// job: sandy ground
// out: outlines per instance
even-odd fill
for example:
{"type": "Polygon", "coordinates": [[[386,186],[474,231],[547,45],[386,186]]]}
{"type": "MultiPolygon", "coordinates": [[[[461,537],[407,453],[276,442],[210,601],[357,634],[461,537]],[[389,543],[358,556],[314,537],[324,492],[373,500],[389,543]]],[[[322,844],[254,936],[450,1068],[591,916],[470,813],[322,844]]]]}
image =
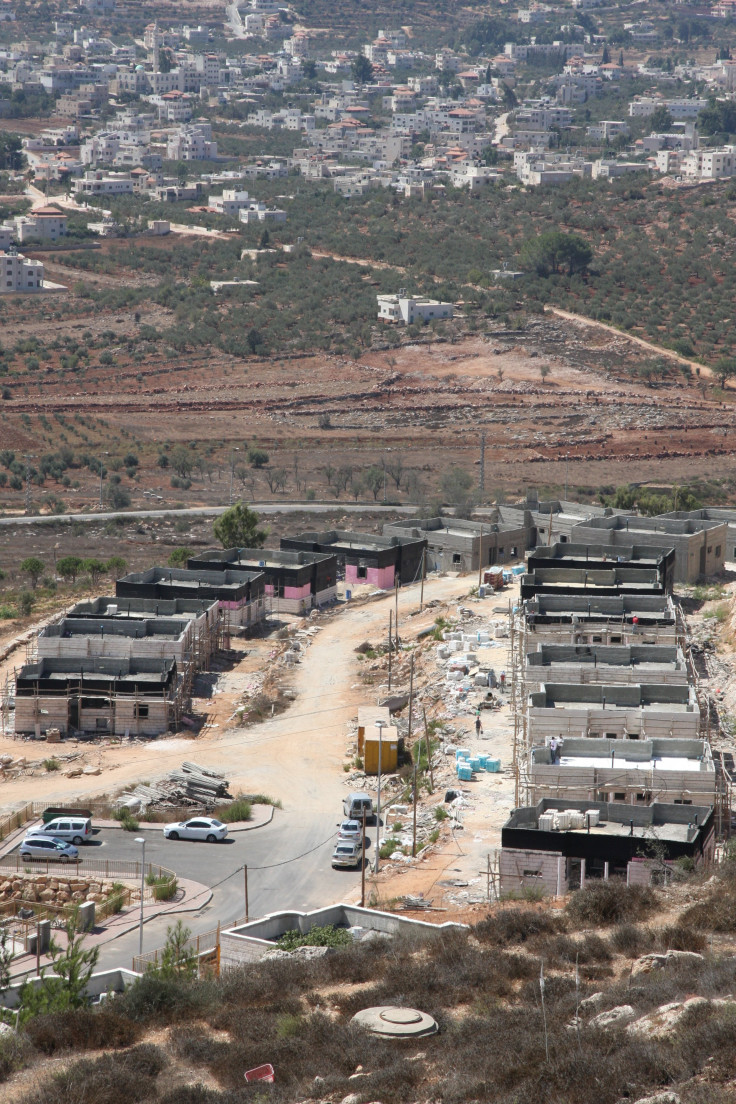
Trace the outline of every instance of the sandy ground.
{"type": "MultiPolygon", "coordinates": [[[[265,792],[289,805],[296,802],[320,805],[320,782],[326,770],[339,777],[345,756],[347,724],[355,715],[357,706],[371,700],[358,680],[358,661],[354,648],[363,641],[383,633],[393,600],[393,593],[362,605],[356,604],[318,618],[321,630],[287,682],[296,693],[295,703],[284,713],[257,726],[239,727],[226,723],[236,699],[254,678],[252,661],[227,673],[222,681],[225,689],[213,699],[212,725],[199,738],[179,733],[150,743],[79,745],[83,761],[101,770],[99,777],[70,779],[43,770],[0,784],[0,805],[7,810],[30,800],[82,800],[166,775],[186,758],[225,772],[231,781],[231,791],[265,792]]],[[[469,577],[447,577],[426,581],[425,599],[455,599],[467,593],[473,581],[469,577]]],[[[45,747],[5,736],[0,739],[0,752],[42,759],[48,754],[45,747]]],[[[419,607],[419,588],[407,588],[399,593],[399,618],[419,607]]],[[[437,610],[430,610],[411,620],[411,633],[432,624],[437,610]]],[[[261,656],[267,662],[274,643],[266,641],[261,656]]],[[[60,751],[76,750],[71,740],[60,747],[60,751]]]]}

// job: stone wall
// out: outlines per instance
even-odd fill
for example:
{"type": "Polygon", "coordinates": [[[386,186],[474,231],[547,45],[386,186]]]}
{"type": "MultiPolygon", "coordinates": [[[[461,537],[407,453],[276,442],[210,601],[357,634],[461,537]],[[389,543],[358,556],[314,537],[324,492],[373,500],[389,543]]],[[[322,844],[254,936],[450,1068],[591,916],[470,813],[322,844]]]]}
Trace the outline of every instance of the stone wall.
{"type": "Polygon", "coordinates": [[[112,881],[64,875],[60,873],[47,874],[35,873],[28,875],[14,873],[11,877],[4,878],[0,874],[0,902],[13,901],[54,905],[77,904],[85,901],[104,902],[112,891],[112,881]]]}

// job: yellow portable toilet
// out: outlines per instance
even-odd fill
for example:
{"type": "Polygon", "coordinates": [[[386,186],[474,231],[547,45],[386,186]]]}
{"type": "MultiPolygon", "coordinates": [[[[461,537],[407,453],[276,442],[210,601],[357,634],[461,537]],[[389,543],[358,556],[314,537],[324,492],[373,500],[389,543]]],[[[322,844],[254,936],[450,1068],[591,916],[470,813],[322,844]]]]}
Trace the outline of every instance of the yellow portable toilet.
{"type": "MultiPolygon", "coordinates": [[[[394,725],[383,729],[381,743],[381,773],[396,771],[398,766],[398,745],[399,739],[398,732],[394,725]]],[[[364,769],[366,774],[377,775],[379,758],[379,739],[378,730],[374,729],[375,736],[367,731],[364,740],[364,769]]]]}
{"type": "Polygon", "coordinates": [[[391,723],[389,707],[371,706],[360,706],[358,710],[358,733],[357,738],[359,755],[363,755],[365,738],[367,732],[369,739],[378,737],[378,730],[375,726],[375,722],[380,720],[385,724],[384,734],[391,723]]]}

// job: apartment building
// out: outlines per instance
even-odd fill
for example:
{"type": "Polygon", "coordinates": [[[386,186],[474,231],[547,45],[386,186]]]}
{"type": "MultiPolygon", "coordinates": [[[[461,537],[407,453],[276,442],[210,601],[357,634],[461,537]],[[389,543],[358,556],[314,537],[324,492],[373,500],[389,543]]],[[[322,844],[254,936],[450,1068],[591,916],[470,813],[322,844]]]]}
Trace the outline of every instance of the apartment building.
{"type": "Polygon", "coordinates": [[[0,250],[0,294],[29,293],[43,290],[44,280],[44,266],[42,262],[28,259],[11,247],[6,250],[0,250]]]}

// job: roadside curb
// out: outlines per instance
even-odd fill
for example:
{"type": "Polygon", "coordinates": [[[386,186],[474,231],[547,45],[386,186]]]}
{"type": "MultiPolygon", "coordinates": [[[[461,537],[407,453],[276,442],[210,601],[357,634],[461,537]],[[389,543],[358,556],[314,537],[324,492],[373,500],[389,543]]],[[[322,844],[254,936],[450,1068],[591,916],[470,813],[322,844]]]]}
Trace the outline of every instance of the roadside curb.
{"type": "MultiPolygon", "coordinates": [[[[270,805],[256,805],[252,807],[254,816],[252,821],[227,823],[228,833],[243,832],[260,828],[269,824],[273,818],[274,806],[270,805]],[[255,810],[263,810],[263,815],[257,815],[255,810]]],[[[126,831],[117,820],[98,820],[94,822],[95,827],[122,831],[126,831]]],[[[138,821],[138,831],[154,831],[163,829],[163,825],[158,822],[152,822],[138,821]]],[[[199,815],[195,813],[193,816],[199,815]]]]}

